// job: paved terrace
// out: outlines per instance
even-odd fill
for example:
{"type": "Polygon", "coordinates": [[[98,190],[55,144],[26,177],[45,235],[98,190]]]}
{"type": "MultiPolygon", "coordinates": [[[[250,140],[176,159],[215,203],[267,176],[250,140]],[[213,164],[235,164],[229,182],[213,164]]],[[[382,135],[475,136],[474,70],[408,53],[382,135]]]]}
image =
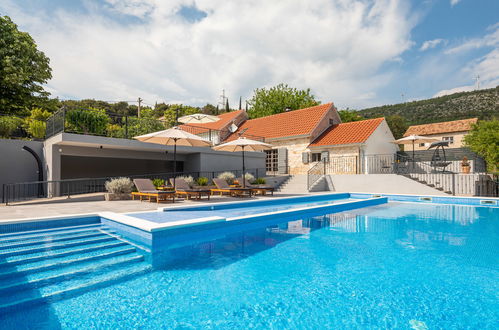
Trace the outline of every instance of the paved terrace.
{"type": "Polygon", "coordinates": [[[135,200],[113,201],[105,201],[103,192],[95,194],[91,194],[75,196],[70,198],[65,197],[49,199],[43,199],[25,202],[16,203],[6,206],[4,205],[0,206],[0,222],[12,220],[78,214],[103,212],[107,211],[119,213],[123,213],[143,211],[152,211],[160,207],[172,205],[189,205],[223,202],[274,198],[291,196],[295,195],[274,193],[274,197],[269,196],[257,196],[250,198],[236,198],[224,196],[212,196],[209,201],[204,198],[200,201],[196,200],[192,200],[180,199],[173,204],[170,202],[164,202],[160,203],[135,200]]]}

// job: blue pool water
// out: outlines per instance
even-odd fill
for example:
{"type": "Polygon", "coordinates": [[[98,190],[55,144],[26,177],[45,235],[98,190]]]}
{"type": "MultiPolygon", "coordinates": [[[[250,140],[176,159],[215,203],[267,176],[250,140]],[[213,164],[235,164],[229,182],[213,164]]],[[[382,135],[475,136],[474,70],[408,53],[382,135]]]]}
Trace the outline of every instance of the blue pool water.
{"type": "MultiPolygon", "coordinates": [[[[150,270],[68,298],[43,305],[21,307],[0,316],[0,328],[177,328],[181,329],[260,328],[386,328],[417,329],[450,328],[495,329],[499,321],[499,208],[409,203],[391,203],[383,205],[306,219],[283,222],[276,219],[275,224],[246,232],[241,232],[189,247],[191,257],[173,267],[150,270]]],[[[146,267],[146,260],[125,267],[146,267]]],[[[100,273],[81,275],[89,280],[100,273]]],[[[129,258],[140,258],[134,251],[129,258]]],[[[116,246],[109,251],[128,248],[116,246]]]]}
{"type": "Polygon", "coordinates": [[[254,206],[250,203],[232,208],[214,209],[213,210],[204,208],[198,210],[194,209],[168,210],[167,211],[134,213],[128,215],[158,223],[162,223],[181,220],[217,216],[228,218],[246,216],[256,214],[274,212],[316,206],[323,206],[355,201],[359,199],[347,198],[340,198],[338,199],[333,199],[316,201],[312,202],[308,201],[291,203],[285,203],[281,204],[275,199],[273,204],[263,206],[259,205],[254,206]]]}

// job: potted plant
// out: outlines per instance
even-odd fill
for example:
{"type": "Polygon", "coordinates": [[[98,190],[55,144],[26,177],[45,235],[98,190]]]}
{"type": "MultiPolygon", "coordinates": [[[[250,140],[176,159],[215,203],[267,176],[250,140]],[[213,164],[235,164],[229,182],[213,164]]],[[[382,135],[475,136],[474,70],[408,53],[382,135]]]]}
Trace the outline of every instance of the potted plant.
{"type": "Polygon", "coordinates": [[[462,161],[461,164],[462,173],[467,174],[471,173],[470,172],[470,163],[466,156],[464,156],[462,161]]]}
{"type": "Polygon", "coordinates": [[[131,198],[131,194],[133,186],[133,182],[129,178],[125,177],[119,177],[121,178],[116,178],[106,182],[105,185],[107,192],[105,196],[106,201],[127,200],[131,198]]]}

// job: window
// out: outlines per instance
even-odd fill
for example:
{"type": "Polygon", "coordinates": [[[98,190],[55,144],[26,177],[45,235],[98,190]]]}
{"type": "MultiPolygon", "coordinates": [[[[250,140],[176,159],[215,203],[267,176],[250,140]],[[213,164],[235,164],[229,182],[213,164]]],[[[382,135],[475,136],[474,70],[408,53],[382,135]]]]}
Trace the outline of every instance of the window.
{"type": "Polygon", "coordinates": [[[442,137],[442,141],[446,141],[450,144],[453,144],[454,142],[454,137],[452,136],[448,137],[442,137]]]}
{"type": "Polygon", "coordinates": [[[269,150],[265,150],[266,154],[266,170],[270,172],[274,172],[278,170],[278,149],[273,149],[269,150]]]}
{"type": "Polygon", "coordinates": [[[311,161],[313,162],[317,162],[321,161],[322,157],[321,158],[322,154],[320,153],[312,153],[311,156],[311,161]]]}
{"type": "Polygon", "coordinates": [[[421,143],[420,142],[419,147],[425,147],[426,144],[425,143],[421,143]]]}

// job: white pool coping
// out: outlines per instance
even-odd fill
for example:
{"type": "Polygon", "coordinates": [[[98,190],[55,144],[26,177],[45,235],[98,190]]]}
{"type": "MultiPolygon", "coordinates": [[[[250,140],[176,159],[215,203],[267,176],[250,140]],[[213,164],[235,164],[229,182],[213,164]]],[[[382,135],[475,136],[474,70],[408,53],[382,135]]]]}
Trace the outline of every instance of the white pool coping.
{"type": "Polygon", "coordinates": [[[226,218],[218,216],[207,217],[188,219],[159,223],[144,219],[134,217],[129,215],[119,214],[112,212],[105,212],[99,213],[103,218],[132,227],[148,232],[154,232],[198,225],[229,221],[234,221],[248,219],[265,216],[292,214],[308,210],[316,210],[328,208],[335,206],[353,204],[369,201],[385,199],[385,197],[381,197],[379,198],[371,198],[360,200],[341,203],[322,205],[307,207],[296,208],[271,212],[259,213],[236,217],[226,218]]]}

